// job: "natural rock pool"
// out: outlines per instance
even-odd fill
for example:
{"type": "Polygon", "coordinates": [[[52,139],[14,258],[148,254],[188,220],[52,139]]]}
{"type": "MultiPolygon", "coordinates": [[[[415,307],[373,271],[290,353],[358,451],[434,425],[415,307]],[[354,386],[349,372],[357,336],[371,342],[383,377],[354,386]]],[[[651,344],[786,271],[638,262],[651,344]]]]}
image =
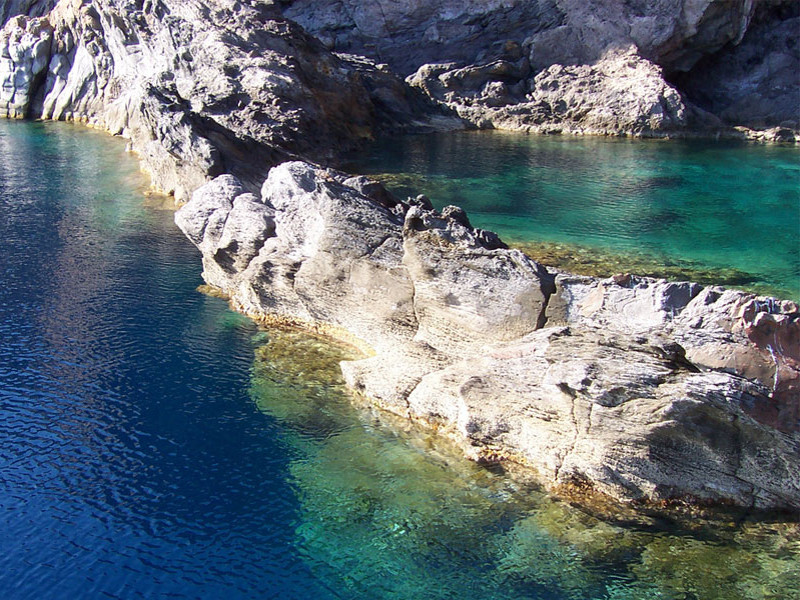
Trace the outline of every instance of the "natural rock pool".
{"type": "Polygon", "coordinates": [[[558,136],[549,137],[499,132],[466,132],[445,135],[415,136],[381,141],[354,159],[349,169],[377,177],[399,195],[426,193],[438,209],[450,203],[464,207],[474,225],[498,232],[506,242],[521,248],[545,264],[584,274],[607,276],[622,272],[723,285],[800,301],[800,150],[789,146],[764,146],[733,141],[653,140],[558,136]]]}
{"type": "Polygon", "coordinates": [[[0,122],[0,367],[0,587],[12,598],[229,598],[486,599],[800,598],[800,530],[796,523],[726,520],[681,527],[664,518],[600,518],[463,460],[429,435],[352,403],[338,376],[337,363],[351,351],[297,332],[259,330],[252,322],[228,310],[225,301],[199,293],[199,254],[172,223],[173,214],[142,194],[147,186],[121,141],[80,127],[59,124],[0,122]]]}

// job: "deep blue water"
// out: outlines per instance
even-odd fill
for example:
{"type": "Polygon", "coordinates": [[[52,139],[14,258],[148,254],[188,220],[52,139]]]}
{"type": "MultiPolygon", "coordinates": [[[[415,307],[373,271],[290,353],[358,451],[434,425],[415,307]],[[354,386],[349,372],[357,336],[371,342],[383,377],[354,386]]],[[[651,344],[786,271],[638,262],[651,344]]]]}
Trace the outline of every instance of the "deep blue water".
{"type": "Polygon", "coordinates": [[[636,140],[598,137],[538,136],[500,132],[466,132],[381,140],[357,158],[349,168],[378,176],[400,195],[426,193],[438,208],[454,203],[466,209],[474,225],[496,231],[509,242],[517,243],[547,264],[605,276],[623,271],[722,284],[800,301],[800,148],[775,145],[759,145],[733,141],[683,140],[636,140]]]}
{"type": "Polygon", "coordinates": [[[606,522],[460,459],[424,432],[411,431],[379,414],[353,407],[337,376],[336,363],[346,352],[298,333],[258,330],[251,322],[229,311],[224,301],[198,293],[200,256],[172,224],[173,213],[144,198],[145,182],[121,141],[77,126],[0,121],[0,592],[12,599],[85,598],[487,599],[798,598],[800,535],[796,524],[749,524],[689,532],[666,523],[645,520],[635,526],[606,522]]]}

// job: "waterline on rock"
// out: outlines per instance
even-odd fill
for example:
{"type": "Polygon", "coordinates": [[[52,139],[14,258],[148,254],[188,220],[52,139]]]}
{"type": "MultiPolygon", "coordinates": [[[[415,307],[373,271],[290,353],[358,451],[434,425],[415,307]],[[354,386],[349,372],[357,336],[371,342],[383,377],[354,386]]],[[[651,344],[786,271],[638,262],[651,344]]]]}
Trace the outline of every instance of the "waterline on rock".
{"type": "Polygon", "coordinates": [[[268,329],[260,334],[253,373],[252,396],[259,408],[282,425],[284,442],[292,449],[291,482],[301,506],[295,529],[297,542],[316,577],[348,598],[417,598],[423,589],[426,598],[482,597],[492,599],[685,598],[687,592],[703,598],[766,598],[800,588],[794,565],[800,554],[800,530],[796,524],[696,522],[691,531],[642,515],[627,523],[593,516],[551,496],[467,461],[431,432],[356,402],[344,387],[337,362],[358,357],[352,351],[328,340],[285,329],[268,329]]]}
{"type": "Polygon", "coordinates": [[[636,140],[559,136],[554,137],[496,132],[466,132],[428,136],[411,136],[378,142],[347,165],[351,170],[376,177],[401,197],[425,193],[438,209],[450,203],[464,207],[474,225],[494,231],[510,242],[543,247],[533,253],[558,266],[567,265],[587,273],[603,275],[620,272],[663,274],[668,277],[717,284],[798,300],[800,296],[800,150],[790,147],[693,140],[636,140]]]}

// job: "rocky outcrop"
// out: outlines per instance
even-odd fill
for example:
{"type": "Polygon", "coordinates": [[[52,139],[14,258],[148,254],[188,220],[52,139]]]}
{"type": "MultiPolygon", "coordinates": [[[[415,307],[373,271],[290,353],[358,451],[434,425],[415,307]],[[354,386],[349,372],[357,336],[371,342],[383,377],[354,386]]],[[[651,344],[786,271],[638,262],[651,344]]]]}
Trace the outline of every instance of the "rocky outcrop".
{"type": "Polygon", "coordinates": [[[437,113],[426,101],[390,72],[367,60],[336,57],[268,3],[202,0],[142,2],[130,0],[61,0],[45,21],[18,17],[8,22],[0,35],[6,115],[28,114],[49,119],[81,120],[129,138],[156,188],[182,199],[213,176],[230,171],[255,190],[270,166],[295,155],[326,162],[360,141],[393,132],[431,127],[429,119],[437,113]]]}
{"type": "Polygon", "coordinates": [[[257,198],[232,176],[221,176],[197,191],[190,202],[176,213],[176,223],[202,251],[205,281],[228,294],[234,307],[252,316],[313,327],[355,343],[367,354],[364,359],[341,363],[348,386],[385,409],[423,423],[458,441],[467,455],[478,461],[525,465],[550,488],[589,488],[621,500],[651,504],[678,502],[729,503],[743,507],[800,509],[800,416],[798,408],[800,313],[797,306],[733,291],[626,276],[605,280],[551,273],[520,252],[507,249],[496,236],[472,228],[464,212],[452,206],[438,214],[424,196],[401,203],[378,184],[300,162],[288,162],[272,169],[257,198]]]}
{"type": "MultiPolygon", "coordinates": [[[[476,461],[517,463],[534,470],[548,487],[588,487],[621,500],[641,502],[724,502],[746,507],[800,509],[800,317],[797,305],[720,289],[627,277],[606,281],[551,273],[519,251],[508,249],[494,234],[472,228],[464,212],[452,206],[438,214],[424,196],[402,203],[375,182],[287,159],[303,158],[326,164],[359,141],[395,132],[473,126],[544,131],[669,135],[720,125],[716,118],[693,106],[663,75],[704,66],[699,57],[741,41],[754,10],[750,0],[579,3],[568,0],[506,0],[381,4],[284,2],[286,13],[306,20],[336,50],[366,50],[378,38],[373,55],[406,65],[445,48],[448,60],[478,51],[467,63],[424,64],[406,85],[384,64],[353,54],[334,54],[269,2],[221,0],[61,0],[45,18],[34,17],[47,3],[3,3],[3,18],[18,12],[0,31],[0,115],[83,121],[129,138],[157,189],[191,201],[175,215],[179,226],[203,253],[204,278],[230,296],[233,306],[252,316],[321,329],[358,345],[367,357],[341,365],[349,386],[385,409],[432,426],[456,440],[476,461]],[[348,13],[359,31],[313,22],[330,11],[348,13]],[[508,42],[508,35],[525,30],[528,38],[508,42]]],[[[773,66],[786,77],[782,30],[775,34],[773,66]]],[[[753,79],[754,93],[769,96],[758,82],[772,76],[771,66],[753,79]]]]}
{"type": "Polygon", "coordinates": [[[662,69],[638,55],[634,48],[612,51],[592,65],[568,66],[554,64],[534,76],[523,57],[515,62],[501,59],[485,65],[458,68],[454,64],[424,65],[408,79],[410,85],[418,87],[478,127],[516,130],[541,133],[578,133],[645,136],[671,135],[720,126],[718,119],[689,104],[678,91],[664,80],[662,69]]]}
{"type": "MultiPolygon", "coordinates": [[[[721,123],[705,111],[694,107],[663,75],[692,67],[700,57],[741,40],[754,10],[750,0],[732,2],[667,0],[657,3],[581,3],[564,0],[504,0],[457,2],[370,4],[355,2],[322,3],[215,0],[60,0],[46,17],[38,18],[53,2],[2,2],[3,19],[13,14],[0,33],[0,115],[83,121],[129,138],[155,188],[184,201],[198,187],[219,173],[234,173],[250,191],[256,191],[269,167],[287,159],[302,158],[328,165],[361,141],[401,131],[431,131],[471,126],[536,131],[664,136],[717,131],[721,123]],[[284,14],[296,18],[338,50],[362,51],[401,67],[437,56],[466,62],[422,66],[408,85],[383,64],[355,54],[334,54],[284,14]]],[[[793,130],[785,128],[757,135],[762,139],[794,140],[793,130]]],[[[720,108],[730,117],[744,104],[720,108]]],[[[775,34],[776,45],[785,37],[785,27],[775,34]]],[[[704,103],[717,111],[719,103],[704,103]]]]}
{"type": "Polygon", "coordinates": [[[0,27],[12,18],[17,16],[40,17],[47,15],[55,5],[58,0],[0,0],[0,27]]]}
{"type": "Polygon", "coordinates": [[[335,50],[356,52],[385,61],[401,73],[412,73],[409,80],[477,126],[526,131],[648,135],[652,136],[710,134],[774,141],[792,141],[796,138],[800,92],[797,76],[795,1],[723,0],[661,0],[657,2],[581,2],[570,0],[517,0],[366,3],[359,0],[325,1],[296,0],[283,2],[284,11],[335,50]],[[567,105],[547,101],[553,93],[569,95],[567,105]],[[747,126],[740,130],[722,128],[721,118],[727,126],[747,126]],[[747,130],[778,127],[782,129],[763,132],[747,130]]]}
{"type": "Polygon", "coordinates": [[[12,118],[23,118],[29,115],[31,101],[34,92],[43,82],[49,60],[49,53],[52,40],[52,28],[47,20],[39,18],[29,19],[22,17],[16,17],[0,31],[0,115],[12,118]]]}

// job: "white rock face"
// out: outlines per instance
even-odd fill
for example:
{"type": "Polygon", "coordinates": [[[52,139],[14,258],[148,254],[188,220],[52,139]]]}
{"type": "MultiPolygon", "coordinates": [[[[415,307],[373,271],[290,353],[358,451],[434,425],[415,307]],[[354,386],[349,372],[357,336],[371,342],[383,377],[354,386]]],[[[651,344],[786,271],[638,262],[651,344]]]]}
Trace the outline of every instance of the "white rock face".
{"type": "Polygon", "coordinates": [[[452,206],[437,214],[423,197],[410,203],[399,202],[378,184],[300,162],[288,162],[272,169],[257,200],[230,176],[219,177],[196,192],[191,201],[176,213],[176,222],[203,253],[204,279],[229,295],[233,306],[252,316],[314,327],[361,345],[369,357],[341,364],[348,385],[385,409],[426,424],[459,442],[469,457],[484,462],[510,461],[531,468],[547,487],[587,487],[620,500],[647,503],[693,502],[730,503],[744,507],[800,509],[800,313],[798,306],[720,289],[625,276],[610,280],[552,274],[517,251],[507,249],[493,234],[472,229],[463,211],[452,206]],[[742,370],[755,357],[774,359],[773,370],[742,370]],[[714,362],[715,355],[735,358],[714,362]]]}
{"type": "Polygon", "coordinates": [[[20,16],[11,20],[0,32],[0,117],[21,118],[28,116],[32,95],[35,90],[37,80],[42,79],[49,61],[52,38],[52,28],[46,19],[37,18],[31,19],[20,16]]]}

